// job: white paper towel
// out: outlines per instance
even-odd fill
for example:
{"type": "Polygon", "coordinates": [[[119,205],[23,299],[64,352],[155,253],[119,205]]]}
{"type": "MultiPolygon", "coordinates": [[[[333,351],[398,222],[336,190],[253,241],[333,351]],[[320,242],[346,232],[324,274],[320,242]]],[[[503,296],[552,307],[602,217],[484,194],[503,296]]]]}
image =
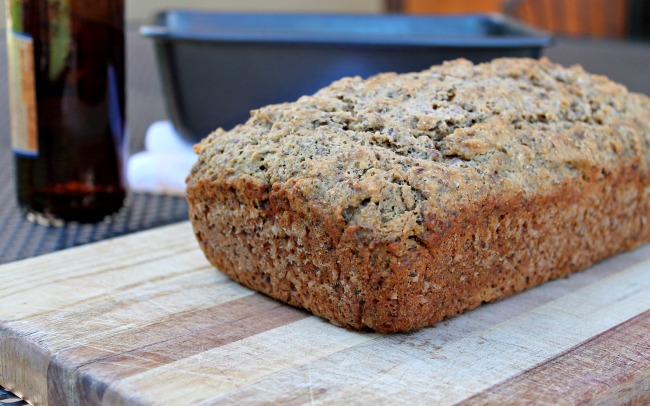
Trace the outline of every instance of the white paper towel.
{"type": "Polygon", "coordinates": [[[127,167],[127,176],[130,189],[134,191],[143,192],[183,195],[185,190],[185,179],[189,173],[192,166],[196,161],[197,157],[192,148],[192,144],[184,140],[175,130],[170,121],[160,121],[154,123],[149,127],[145,136],[145,150],[135,154],[129,159],[127,167]]]}

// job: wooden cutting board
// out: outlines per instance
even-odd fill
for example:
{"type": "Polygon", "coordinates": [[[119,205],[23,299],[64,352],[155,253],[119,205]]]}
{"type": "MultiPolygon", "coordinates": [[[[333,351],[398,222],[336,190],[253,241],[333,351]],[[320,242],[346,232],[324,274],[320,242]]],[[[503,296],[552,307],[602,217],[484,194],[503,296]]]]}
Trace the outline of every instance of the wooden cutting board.
{"type": "Polygon", "coordinates": [[[600,403],[650,403],[650,244],[603,262],[588,270],[410,334],[384,335],[348,331],[248,290],[224,277],[209,265],[198,248],[188,222],[1,266],[0,279],[13,288],[0,292],[0,383],[36,404],[64,405],[87,404],[242,404],[257,403],[390,404],[401,403],[438,404],[509,404],[530,402],[552,404],[600,403]]]}

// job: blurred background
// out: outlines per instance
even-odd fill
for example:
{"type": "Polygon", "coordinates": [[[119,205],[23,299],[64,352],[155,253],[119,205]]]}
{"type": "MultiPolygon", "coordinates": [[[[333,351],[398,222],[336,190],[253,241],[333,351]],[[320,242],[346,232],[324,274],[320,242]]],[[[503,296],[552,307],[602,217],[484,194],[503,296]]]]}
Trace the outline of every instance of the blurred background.
{"type": "MultiPolygon", "coordinates": [[[[499,12],[511,15],[537,27],[543,28],[560,35],[577,36],[587,36],[644,40],[650,40],[650,0],[272,0],[129,0],[127,4],[127,18],[131,24],[140,24],[149,18],[158,10],[172,8],[185,8],[228,11],[320,12],[325,13],[374,13],[397,12],[420,14],[431,13],[499,12]]],[[[4,24],[4,8],[0,8],[0,24],[4,24]]]]}
{"type": "Polygon", "coordinates": [[[129,20],[136,23],[151,16],[157,9],[179,7],[216,10],[314,12],[380,13],[387,12],[424,13],[502,12],[514,16],[533,25],[561,35],[645,39],[650,39],[650,0],[272,0],[139,0],[127,2],[129,20]]]}
{"type": "Polygon", "coordinates": [[[127,12],[129,20],[136,23],[151,16],[158,9],[178,7],[215,10],[313,12],[354,13],[382,13],[386,12],[425,13],[502,12],[513,16],[530,24],[561,35],[645,39],[650,39],[650,0],[272,0],[139,0],[127,2],[127,12]]]}
{"type": "Polygon", "coordinates": [[[606,37],[613,38],[650,39],[650,0],[272,0],[139,0],[127,2],[129,20],[136,23],[151,16],[158,9],[178,7],[215,10],[229,10],[354,13],[382,13],[386,12],[427,13],[500,12],[513,16],[530,24],[560,35],[606,37]]]}
{"type": "Polygon", "coordinates": [[[413,13],[454,13],[470,11],[489,12],[501,12],[517,18],[530,24],[560,35],[646,39],[650,38],[650,1],[646,0],[391,0],[386,3],[389,11],[413,13]]]}

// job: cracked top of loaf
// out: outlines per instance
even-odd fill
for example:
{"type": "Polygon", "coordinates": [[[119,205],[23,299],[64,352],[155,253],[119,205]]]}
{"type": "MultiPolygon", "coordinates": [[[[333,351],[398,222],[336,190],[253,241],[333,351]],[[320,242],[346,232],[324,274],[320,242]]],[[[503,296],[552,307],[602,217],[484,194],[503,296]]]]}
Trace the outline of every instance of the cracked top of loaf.
{"type": "Polygon", "coordinates": [[[561,182],[595,182],[629,164],[647,174],[650,166],[650,98],[634,93],[602,76],[588,74],[579,67],[565,68],[546,60],[504,58],[477,65],[465,60],[457,60],[416,73],[402,74],[384,73],[365,80],[358,77],[341,79],[311,96],[305,96],[294,102],[268,106],[254,111],[247,122],[229,131],[217,130],[195,147],[200,159],[187,180],[190,186],[198,179],[242,178],[269,187],[299,188],[301,194],[327,212],[361,228],[373,229],[380,237],[388,239],[421,234],[425,217],[460,211],[464,207],[496,197],[507,200],[510,196],[525,200],[528,196],[550,192],[561,182]]]}

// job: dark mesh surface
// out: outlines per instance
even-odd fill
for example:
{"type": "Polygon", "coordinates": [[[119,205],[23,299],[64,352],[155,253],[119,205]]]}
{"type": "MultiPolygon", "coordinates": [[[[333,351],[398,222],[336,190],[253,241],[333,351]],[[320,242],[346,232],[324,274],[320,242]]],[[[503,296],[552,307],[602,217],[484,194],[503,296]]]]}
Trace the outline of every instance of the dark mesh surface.
{"type": "Polygon", "coordinates": [[[15,201],[14,188],[4,187],[0,196],[0,232],[4,245],[0,254],[0,263],[5,263],[63,249],[110,238],[187,219],[187,205],[184,198],[146,194],[132,194],[125,208],[113,218],[93,225],[70,224],[60,228],[46,227],[26,221],[21,215],[15,201]]]}
{"type": "Polygon", "coordinates": [[[42,226],[25,220],[17,205],[13,177],[14,173],[12,153],[3,126],[0,147],[0,212],[0,236],[1,240],[0,263],[4,263],[122,235],[187,219],[187,205],[185,199],[180,197],[138,193],[131,193],[124,208],[111,219],[92,225],[70,224],[59,228],[42,226]]]}

